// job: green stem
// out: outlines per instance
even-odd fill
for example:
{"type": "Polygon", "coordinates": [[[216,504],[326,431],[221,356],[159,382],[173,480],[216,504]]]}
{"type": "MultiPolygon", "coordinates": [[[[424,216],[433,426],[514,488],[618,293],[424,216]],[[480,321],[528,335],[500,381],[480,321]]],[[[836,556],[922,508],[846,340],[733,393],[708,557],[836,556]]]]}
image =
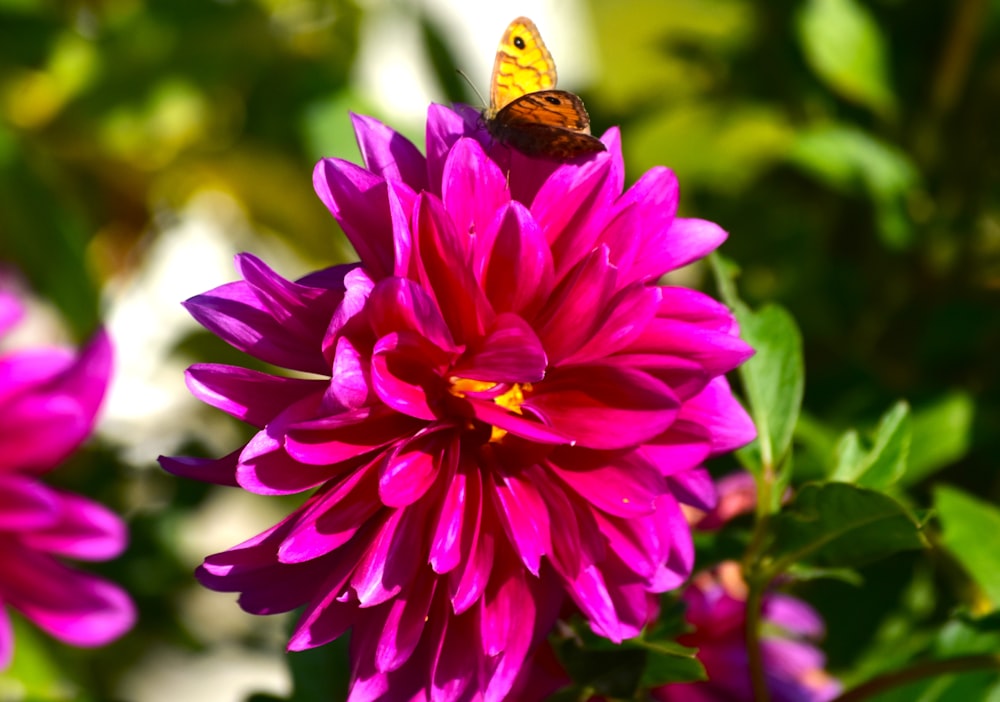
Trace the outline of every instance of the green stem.
{"type": "Polygon", "coordinates": [[[944,660],[920,662],[910,667],[884,674],[855,687],[835,698],[832,702],[859,702],[875,695],[922,679],[949,674],[982,670],[1000,670],[1000,654],[985,654],[981,655],[971,655],[944,660]]]}

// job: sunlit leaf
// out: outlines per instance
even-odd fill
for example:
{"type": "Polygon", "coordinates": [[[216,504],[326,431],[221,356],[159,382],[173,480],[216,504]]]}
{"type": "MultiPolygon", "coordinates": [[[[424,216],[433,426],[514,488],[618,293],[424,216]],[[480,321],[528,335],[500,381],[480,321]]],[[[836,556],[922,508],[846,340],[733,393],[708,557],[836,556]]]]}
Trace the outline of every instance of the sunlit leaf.
{"type": "Polygon", "coordinates": [[[911,419],[912,434],[909,466],[902,479],[903,484],[913,484],[962,458],[969,451],[972,425],[975,409],[972,398],[966,393],[956,392],[939,398],[929,405],[914,410],[911,419]]]}
{"type": "Polygon", "coordinates": [[[1000,509],[953,487],[941,485],[934,490],[935,505],[942,525],[942,543],[964,567],[992,604],[993,608],[1000,606],[1000,509]]]}
{"type": "Polygon", "coordinates": [[[881,419],[875,433],[871,450],[865,451],[856,432],[851,430],[845,434],[838,445],[835,464],[830,478],[835,481],[852,483],[874,489],[885,489],[896,483],[906,470],[911,438],[909,419],[909,406],[904,402],[897,402],[881,419]]]}
{"type": "Polygon", "coordinates": [[[798,34],[807,60],[818,76],[833,90],[843,97],[869,107],[879,112],[890,112],[894,106],[894,98],[889,84],[885,38],[871,13],[864,4],[856,0],[807,0],[798,18],[798,34]]]}

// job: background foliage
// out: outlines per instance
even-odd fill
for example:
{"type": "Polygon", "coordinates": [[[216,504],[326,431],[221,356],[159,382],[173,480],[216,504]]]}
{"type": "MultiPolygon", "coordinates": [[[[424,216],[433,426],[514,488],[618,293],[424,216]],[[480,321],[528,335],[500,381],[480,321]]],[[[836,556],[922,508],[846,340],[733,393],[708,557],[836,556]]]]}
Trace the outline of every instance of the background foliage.
{"type": "MultiPolygon", "coordinates": [[[[904,665],[1000,649],[996,609],[1000,603],[1000,305],[1000,3],[995,0],[629,0],[613,3],[558,3],[558,9],[588,17],[598,73],[582,92],[597,131],[620,124],[630,181],[657,163],[678,171],[685,214],[713,219],[731,233],[714,268],[685,270],[684,280],[726,297],[759,355],[743,374],[744,393],[763,437],[738,458],[765,486],[755,528],[745,521],[700,544],[701,563],[741,555],[764,577],[791,570],[800,577],[794,589],[827,616],[829,668],[849,686],[904,665]],[[802,490],[779,512],[784,486],[819,481],[802,490]],[[852,518],[875,512],[885,519],[873,525],[852,518]]],[[[114,311],[125,288],[163,283],[154,272],[171,233],[205,212],[197,206],[207,191],[225,198],[207,218],[228,245],[253,250],[278,248],[301,272],[352,257],[310,185],[311,166],[320,155],[355,156],[347,110],[382,115],[353,78],[367,13],[394,13],[417,25],[438,101],[479,102],[455,76],[457,47],[435,3],[352,3],[347,0],[0,0],[0,260],[17,265],[38,294],[56,306],[78,340],[114,311]]],[[[344,682],[343,644],[290,657],[293,683],[283,678],[282,623],[249,622],[224,595],[199,593],[189,571],[212,548],[202,528],[236,512],[268,509],[163,475],[119,434],[109,432],[53,479],[95,496],[128,516],[133,542],[126,556],[102,570],[131,589],[141,608],[140,624],[125,640],[100,651],[70,651],[19,625],[15,666],[0,679],[0,699],[181,699],[167,668],[216,680],[217,667],[261,659],[279,671],[229,696],[241,700],[259,685],[258,699],[326,700],[344,682]]],[[[880,701],[1000,699],[997,675],[987,672],[932,679],[882,694],[880,701]]],[[[201,434],[175,418],[159,432],[176,438],[174,449],[214,453],[240,428],[216,425],[201,434]]],[[[183,364],[228,353],[188,327],[181,327],[158,352],[183,364]]],[[[235,518],[237,534],[220,538],[216,551],[254,532],[235,518]]],[[[179,256],[193,266],[204,254],[197,240],[179,256]]],[[[170,301],[233,278],[223,270],[216,279],[170,301]]],[[[182,283],[188,272],[182,265],[167,282],[182,283]]],[[[712,467],[722,474],[735,466],[729,458],[712,467]]]]}

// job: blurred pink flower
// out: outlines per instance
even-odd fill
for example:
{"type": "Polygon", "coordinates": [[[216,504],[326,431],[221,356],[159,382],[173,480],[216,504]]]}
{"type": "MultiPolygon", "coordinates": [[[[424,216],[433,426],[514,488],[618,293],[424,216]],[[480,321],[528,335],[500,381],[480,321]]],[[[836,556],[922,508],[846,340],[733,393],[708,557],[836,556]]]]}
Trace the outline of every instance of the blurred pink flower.
{"type": "MultiPolygon", "coordinates": [[[[752,702],[747,651],[745,642],[746,588],[736,562],[724,562],[713,570],[700,572],[684,590],[682,597],[687,606],[686,619],[696,630],[679,638],[679,643],[699,649],[697,657],[705,667],[708,677],[705,682],[672,684],[653,690],[652,697],[663,702],[752,702]]],[[[825,702],[839,695],[841,685],[824,670],[825,658],[813,642],[824,636],[824,624],[819,615],[806,603],[783,593],[771,592],[765,595],[762,612],[764,629],[761,646],[767,683],[773,702],[825,702]]]]}
{"type": "MultiPolygon", "coordinates": [[[[127,534],[123,522],[107,509],[80,496],[45,486],[38,477],[56,467],[89,436],[111,373],[111,347],[108,337],[101,331],[78,353],[62,348],[33,348],[0,355],[0,574],[0,670],[10,663],[14,642],[5,606],[13,607],[52,636],[75,646],[102,646],[131,628],[135,616],[132,602],[122,589],[97,577],[68,567],[61,558],[102,562],[116,556],[125,548],[127,534]]],[[[22,307],[16,297],[0,290],[0,335],[8,331],[22,316],[22,307]]]]}
{"type": "Polygon", "coordinates": [[[715,493],[703,461],[751,441],[755,430],[723,376],[751,355],[726,307],[694,290],[656,285],[661,275],[702,257],[722,243],[726,233],[710,222],[675,217],[679,188],[671,170],[654,167],[626,192],[618,131],[603,136],[608,151],[571,164],[536,160],[491,143],[473,111],[432,106],[427,125],[427,157],[399,134],[371,118],[354,117],[365,168],[333,157],[318,162],[314,187],[359,254],[360,264],[336,266],[291,283],[248,254],[236,259],[243,279],[193,298],[185,305],[206,328],[259,360],[312,376],[281,377],[236,367],[202,364],[188,369],[188,386],[199,398],[259,428],[248,444],[219,461],[164,457],[162,465],[176,474],[274,495],[314,490],[306,502],[273,528],[225,552],[209,556],[196,575],[210,589],[239,592],[243,609],[264,615],[306,606],[288,647],[295,650],[326,644],[352,628],[352,700],[502,700],[509,694],[526,658],[551,627],[567,596],[597,633],[616,642],[636,635],[657,612],[657,594],[681,585],[690,573],[694,553],[680,501],[709,510],[715,493]]]}

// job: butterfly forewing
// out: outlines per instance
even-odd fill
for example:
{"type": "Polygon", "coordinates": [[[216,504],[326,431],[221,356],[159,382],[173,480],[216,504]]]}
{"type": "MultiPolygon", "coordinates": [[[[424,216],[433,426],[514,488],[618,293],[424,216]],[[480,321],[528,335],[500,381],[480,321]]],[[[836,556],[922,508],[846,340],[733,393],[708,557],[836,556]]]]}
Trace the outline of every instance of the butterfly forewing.
{"type": "Polygon", "coordinates": [[[489,132],[496,140],[527,154],[563,159],[605,150],[604,143],[590,135],[589,117],[580,98],[572,93],[554,89],[557,75],[554,62],[532,21],[522,17],[513,21],[507,28],[498,47],[491,81],[490,104],[484,115],[489,132]]]}

